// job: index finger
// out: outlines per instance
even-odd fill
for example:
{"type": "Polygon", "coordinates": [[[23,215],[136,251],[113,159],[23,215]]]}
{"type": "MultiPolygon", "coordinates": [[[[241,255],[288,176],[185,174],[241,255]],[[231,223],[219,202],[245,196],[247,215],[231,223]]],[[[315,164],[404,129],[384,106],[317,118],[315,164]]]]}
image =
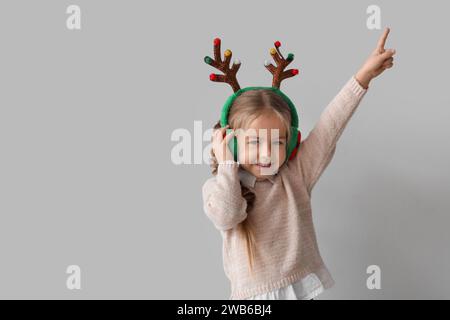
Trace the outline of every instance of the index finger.
{"type": "Polygon", "coordinates": [[[386,28],[379,40],[378,42],[377,49],[381,54],[384,50],[384,48],[389,32],[390,32],[390,28],[386,28]]]}

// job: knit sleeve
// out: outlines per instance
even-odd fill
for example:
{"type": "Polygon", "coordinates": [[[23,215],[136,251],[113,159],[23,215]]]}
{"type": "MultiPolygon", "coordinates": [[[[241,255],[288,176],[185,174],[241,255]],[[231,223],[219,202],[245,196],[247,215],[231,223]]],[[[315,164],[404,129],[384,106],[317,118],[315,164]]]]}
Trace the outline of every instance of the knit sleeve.
{"type": "Polygon", "coordinates": [[[302,141],[299,150],[299,156],[296,158],[298,162],[297,165],[302,172],[308,192],[311,193],[312,189],[319,178],[330,162],[335,152],[337,142],[348,122],[354,113],[368,89],[364,89],[359,83],[353,75],[324,110],[320,116],[318,121],[310,132],[306,139],[302,141]]]}
{"type": "Polygon", "coordinates": [[[209,179],[205,182],[202,189],[203,199],[203,205],[204,211],[209,219],[211,220],[216,228],[220,230],[226,230],[231,229],[247,218],[246,207],[247,209],[247,203],[241,194],[241,190],[240,181],[238,173],[239,164],[236,162],[230,163],[219,164],[217,174],[216,176],[209,179]]]}

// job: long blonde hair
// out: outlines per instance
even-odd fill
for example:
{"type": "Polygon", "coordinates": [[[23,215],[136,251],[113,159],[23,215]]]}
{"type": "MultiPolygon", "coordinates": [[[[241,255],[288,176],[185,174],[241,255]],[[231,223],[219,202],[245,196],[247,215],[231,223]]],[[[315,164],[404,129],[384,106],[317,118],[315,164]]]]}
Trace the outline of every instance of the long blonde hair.
{"type": "MultiPolygon", "coordinates": [[[[235,99],[228,115],[228,122],[231,129],[248,128],[249,124],[265,112],[272,112],[278,116],[285,125],[287,129],[287,141],[290,141],[290,137],[291,115],[289,107],[285,101],[277,94],[270,90],[257,89],[244,92],[235,99]]],[[[247,218],[237,226],[238,235],[246,242],[247,254],[249,263],[248,265],[250,274],[253,275],[253,266],[256,254],[256,250],[254,229],[247,218]]],[[[255,198],[255,193],[241,183],[241,194],[247,203],[247,215],[253,209],[255,198]]],[[[218,162],[211,147],[211,166],[213,175],[217,175],[218,162]]],[[[219,121],[214,125],[214,129],[219,129],[221,126],[219,121]]]]}

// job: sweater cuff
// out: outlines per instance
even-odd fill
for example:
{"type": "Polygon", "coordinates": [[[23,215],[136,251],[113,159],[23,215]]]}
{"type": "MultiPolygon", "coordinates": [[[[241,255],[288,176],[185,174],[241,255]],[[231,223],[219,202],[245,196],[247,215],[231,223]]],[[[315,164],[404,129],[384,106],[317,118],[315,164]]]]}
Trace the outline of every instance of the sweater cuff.
{"type": "Polygon", "coordinates": [[[240,165],[239,162],[236,162],[232,160],[230,160],[218,164],[218,174],[236,174],[238,173],[239,165],[240,165]]]}
{"type": "Polygon", "coordinates": [[[352,92],[359,98],[361,98],[367,92],[368,88],[366,89],[362,87],[360,83],[356,80],[355,76],[353,75],[349,80],[347,84],[347,85],[352,92]]]}

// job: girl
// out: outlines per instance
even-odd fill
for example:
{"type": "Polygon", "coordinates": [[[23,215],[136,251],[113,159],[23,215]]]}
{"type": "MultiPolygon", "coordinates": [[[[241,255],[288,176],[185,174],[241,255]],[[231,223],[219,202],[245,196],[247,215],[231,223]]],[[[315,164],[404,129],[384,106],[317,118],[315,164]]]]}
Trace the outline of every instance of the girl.
{"type": "Polygon", "coordinates": [[[311,299],[333,285],[334,281],[322,259],[317,245],[311,210],[311,191],[334,155],[337,142],[349,120],[367,91],[371,80],[393,65],[395,50],[383,49],[390,29],[386,28],[375,49],[357,73],[352,76],[323,112],[319,120],[306,139],[300,142],[299,151],[292,160],[286,161],[286,143],[290,138],[291,113],[286,102],[270,90],[256,90],[244,92],[234,100],[228,116],[229,127],[234,130],[229,133],[217,123],[212,137],[211,162],[213,176],[204,183],[202,190],[205,213],[221,233],[223,240],[223,254],[224,270],[231,283],[231,299],[311,299]],[[236,161],[227,144],[233,137],[237,137],[238,161],[236,161]],[[273,169],[274,175],[264,174],[266,168],[273,169]],[[272,131],[280,133],[274,142],[272,131]]]}

